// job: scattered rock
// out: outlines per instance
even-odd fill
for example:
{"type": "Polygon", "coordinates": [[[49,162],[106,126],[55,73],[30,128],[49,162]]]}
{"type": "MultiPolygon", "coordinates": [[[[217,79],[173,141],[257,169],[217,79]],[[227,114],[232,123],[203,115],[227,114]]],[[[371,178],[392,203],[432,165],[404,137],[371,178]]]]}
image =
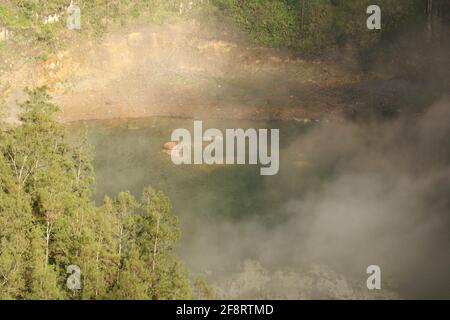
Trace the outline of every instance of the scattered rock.
{"type": "Polygon", "coordinates": [[[51,24],[55,23],[59,21],[60,15],[56,13],[55,14],[44,17],[43,22],[45,24],[51,24]]]}
{"type": "Polygon", "coordinates": [[[163,152],[169,154],[170,156],[172,152],[177,150],[178,143],[174,141],[172,141],[164,143],[163,148],[163,152]]]}
{"type": "Polygon", "coordinates": [[[0,42],[1,42],[5,41],[9,39],[13,36],[13,32],[4,27],[3,27],[1,28],[0,29],[0,42]]]}
{"type": "Polygon", "coordinates": [[[143,42],[143,37],[142,33],[138,32],[133,32],[128,35],[128,44],[131,45],[137,45],[143,42]]]}
{"type": "Polygon", "coordinates": [[[164,147],[165,150],[172,150],[176,147],[178,143],[174,141],[169,141],[171,142],[166,142],[163,147],[164,147]]]}

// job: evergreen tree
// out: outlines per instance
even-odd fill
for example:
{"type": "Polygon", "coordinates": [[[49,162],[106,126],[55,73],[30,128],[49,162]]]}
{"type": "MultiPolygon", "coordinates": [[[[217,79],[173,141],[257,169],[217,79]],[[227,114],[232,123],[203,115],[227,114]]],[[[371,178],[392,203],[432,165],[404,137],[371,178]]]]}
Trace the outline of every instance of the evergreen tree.
{"type": "Polygon", "coordinates": [[[29,233],[33,222],[33,218],[29,204],[29,198],[25,193],[16,187],[12,173],[3,156],[4,155],[0,155],[0,259],[0,299],[16,299],[23,298],[27,285],[26,281],[27,267],[29,260],[30,237],[29,233]]]}
{"type": "Polygon", "coordinates": [[[23,112],[20,116],[20,124],[14,128],[4,128],[0,136],[0,244],[0,299],[17,299],[182,299],[191,297],[191,292],[188,271],[174,253],[174,246],[180,235],[178,220],[172,213],[170,201],[162,192],[158,192],[149,187],[144,190],[141,203],[128,192],[120,192],[114,200],[106,196],[102,207],[96,207],[91,199],[94,188],[93,151],[87,142],[86,131],[77,142],[69,143],[64,128],[53,118],[58,109],[46,92],[46,87],[28,91],[29,99],[21,105],[23,112]],[[79,266],[81,274],[81,290],[70,291],[66,285],[67,269],[70,265],[79,266]]]}
{"type": "Polygon", "coordinates": [[[185,299],[191,296],[191,292],[186,275],[186,271],[183,265],[174,253],[174,244],[179,240],[180,234],[179,223],[177,217],[173,215],[171,202],[166,195],[151,188],[150,186],[144,189],[142,197],[142,205],[143,213],[138,221],[139,229],[137,239],[143,257],[147,262],[150,267],[151,273],[151,282],[150,293],[153,299],[185,299]]]}

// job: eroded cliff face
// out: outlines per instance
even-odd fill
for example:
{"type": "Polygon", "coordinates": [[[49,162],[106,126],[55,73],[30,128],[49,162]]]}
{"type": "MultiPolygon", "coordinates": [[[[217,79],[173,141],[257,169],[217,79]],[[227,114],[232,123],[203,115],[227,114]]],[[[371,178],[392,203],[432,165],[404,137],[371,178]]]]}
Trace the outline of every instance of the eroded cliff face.
{"type": "Polygon", "coordinates": [[[14,123],[18,111],[17,102],[24,99],[23,91],[25,87],[48,86],[56,102],[62,109],[60,119],[64,122],[93,119],[130,118],[157,116],[200,118],[271,120],[302,120],[329,118],[372,112],[389,115],[405,112],[418,113],[438,97],[429,97],[435,86],[431,80],[437,78],[437,72],[424,60],[424,55],[411,49],[411,44],[420,42],[403,37],[399,46],[393,51],[385,50],[369,67],[351,47],[325,52],[318,58],[302,58],[292,52],[254,46],[246,36],[231,26],[224,23],[186,19],[157,24],[137,23],[124,27],[112,27],[101,39],[93,40],[76,33],[68,33],[63,49],[44,56],[30,45],[9,40],[0,57],[0,94],[7,107],[7,120],[14,123]],[[401,61],[414,61],[413,72],[403,70],[401,61]]]}
{"type": "Polygon", "coordinates": [[[100,41],[88,41],[74,36],[67,48],[35,62],[24,59],[22,64],[17,63],[1,76],[2,89],[7,103],[11,122],[17,112],[15,103],[23,97],[23,87],[47,85],[55,100],[62,108],[61,121],[90,119],[144,117],[157,115],[168,116],[213,118],[284,119],[318,118],[325,113],[331,114],[346,111],[346,105],[341,98],[337,87],[355,83],[361,79],[361,75],[346,70],[337,63],[323,60],[303,60],[290,53],[249,45],[249,40],[229,27],[200,23],[194,20],[156,25],[136,25],[112,30],[100,41]]]}

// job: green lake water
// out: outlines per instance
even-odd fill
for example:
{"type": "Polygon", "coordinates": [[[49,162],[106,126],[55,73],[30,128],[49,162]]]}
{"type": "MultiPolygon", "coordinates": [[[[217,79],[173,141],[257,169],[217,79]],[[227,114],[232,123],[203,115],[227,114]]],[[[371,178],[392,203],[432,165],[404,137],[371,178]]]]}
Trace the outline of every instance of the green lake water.
{"type": "MultiPolygon", "coordinates": [[[[180,217],[182,229],[182,238],[180,242],[180,255],[194,257],[205,252],[192,252],[192,250],[206,250],[202,245],[192,246],[195,242],[204,241],[215,243],[216,251],[220,251],[221,243],[230,234],[223,229],[215,227],[221,224],[242,222],[251,220],[258,221],[258,225],[270,228],[288,217],[288,209],[284,204],[290,199],[300,197],[317,177],[312,168],[301,159],[300,154],[291,148],[292,143],[308,130],[311,125],[297,122],[216,121],[203,121],[203,130],[210,128],[217,128],[223,131],[227,128],[275,128],[280,129],[280,169],[278,174],[273,176],[260,176],[260,165],[174,165],[168,154],[162,152],[163,144],[170,140],[172,131],[177,128],[193,129],[193,119],[159,118],[147,119],[131,120],[85,121],[89,129],[89,140],[95,149],[95,158],[96,186],[95,201],[101,205],[104,195],[115,196],[118,192],[128,190],[139,197],[144,187],[149,185],[166,193],[172,201],[175,214],[180,217]]],[[[201,268],[203,264],[192,258],[190,262],[194,266],[201,268]]],[[[210,252],[212,259],[220,252],[210,252]]],[[[238,236],[246,239],[245,230],[238,236]]],[[[71,128],[77,129],[82,123],[78,123],[71,128]]],[[[252,249],[248,248],[248,255],[252,256],[252,249]]]]}

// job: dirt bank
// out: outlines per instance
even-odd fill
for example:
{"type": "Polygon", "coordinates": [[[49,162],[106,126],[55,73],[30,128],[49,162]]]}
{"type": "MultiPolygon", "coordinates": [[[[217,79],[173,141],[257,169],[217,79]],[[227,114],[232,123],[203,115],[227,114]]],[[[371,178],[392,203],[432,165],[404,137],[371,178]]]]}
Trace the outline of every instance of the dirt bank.
{"type": "MultiPolygon", "coordinates": [[[[359,73],[348,68],[348,59],[352,64],[351,55],[346,54],[347,62],[339,58],[315,60],[298,58],[291,53],[248,45],[249,41],[242,35],[222,26],[207,26],[194,20],[174,24],[154,25],[138,25],[112,30],[99,42],[76,41],[71,46],[52,55],[44,61],[24,64],[2,75],[0,80],[9,111],[9,119],[13,121],[17,112],[16,101],[23,99],[23,88],[27,86],[47,85],[56,102],[62,107],[61,122],[94,119],[129,118],[156,116],[171,116],[195,118],[246,119],[278,120],[319,118],[351,113],[367,103],[367,97],[374,96],[369,105],[376,108],[381,94],[384,106],[398,98],[398,91],[391,89],[396,87],[383,78],[378,91],[367,93],[360,82],[375,81],[373,75],[359,73]],[[358,98],[363,93],[364,99],[358,98]]],[[[410,88],[407,82],[398,89],[406,94],[410,88]]]]}

